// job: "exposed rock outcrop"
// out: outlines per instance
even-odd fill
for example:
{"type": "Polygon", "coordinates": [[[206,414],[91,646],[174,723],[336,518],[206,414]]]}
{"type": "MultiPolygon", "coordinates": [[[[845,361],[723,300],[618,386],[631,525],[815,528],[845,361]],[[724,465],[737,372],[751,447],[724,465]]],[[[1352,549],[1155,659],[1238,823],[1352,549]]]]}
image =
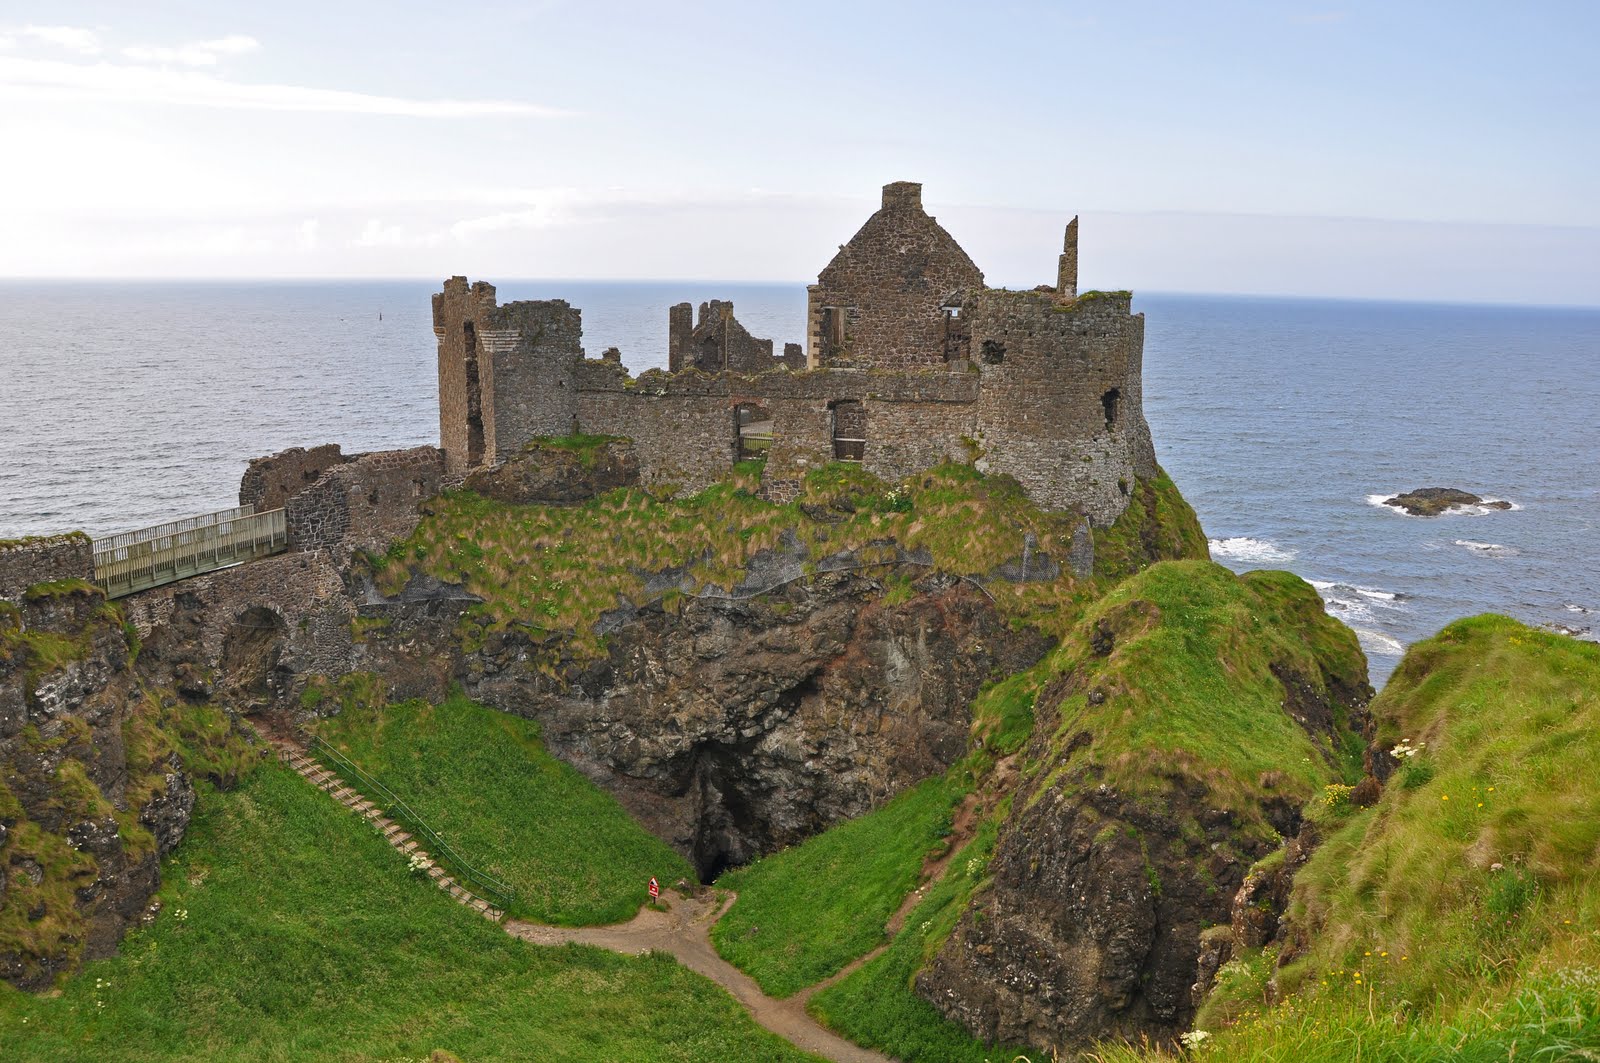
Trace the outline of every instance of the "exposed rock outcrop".
{"type": "Polygon", "coordinates": [[[1513,508],[1512,503],[1502,500],[1487,500],[1477,495],[1455,488],[1430,487],[1413,490],[1384,500],[1384,504],[1401,509],[1413,516],[1437,516],[1452,509],[1470,506],[1479,506],[1491,509],[1508,510],[1513,508]]]}
{"type": "Polygon", "coordinates": [[[1059,651],[1060,672],[1039,697],[1036,729],[1025,759],[1037,767],[1016,793],[989,868],[991,879],[915,985],[940,1011],[987,1040],[1052,1049],[1080,1047],[1106,1037],[1170,1041],[1187,1027],[1195,1011],[1193,989],[1204,927],[1227,923],[1247,870],[1300,828],[1298,808],[1332,772],[1370,693],[1354,636],[1321,613],[1314,591],[1287,573],[1256,573],[1238,580],[1207,564],[1158,565],[1097,605],[1059,651]],[[1214,742],[1205,731],[1227,732],[1214,742]]]}
{"type": "Polygon", "coordinates": [[[159,860],[182,839],[194,804],[194,788],[169,745],[153,730],[146,700],[136,687],[129,664],[130,648],[119,617],[91,584],[69,581],[32,588],[17,605],[0,602],[0,847],[0,977],[22,988],[41,989],[82,961],[110,954],[127,928],[145,915],[149,899],[159,883],[159,860]]]}
{"type": "Polygon", "coordinates": [[[650,829],[687,854],[705,879],[866,811],[902,789],[953,764],[967,750],[972,699],[985,682],[1031,665],[1049,645],[1040,634],[1007,626],[985,594],[952,577],[926,575],[905,602],[885,603],[881,582],[854,572],[834,572],[791,583],[767,595],[687,598],[671,613],[659,604],[635,611],[613,629],[603,660],[567,663],[552,674],[538,667],[546,647],[515,631],[494,635],[470,655],[455,649],[454,622],[467,599],[449,595],[387,606],[368,642],[368,667],[412,684],[398,693],[438,697],[450,682],[460,682],[476,700],[540,721],[548,747],[615,794],[650,829]],[[447,673],[423,664],[452,658],[457,666],[447,673]]]}
{"type": "Polygon", "coordinates": [[[510,504],[576,504],[618,487],[637,486],[640,478],[640,465],[633,441],[619,438],[570,437],[558,440],[534,440],[502,464],[473,471],[467,478],[463,486],[485,497],[510,504]]]}

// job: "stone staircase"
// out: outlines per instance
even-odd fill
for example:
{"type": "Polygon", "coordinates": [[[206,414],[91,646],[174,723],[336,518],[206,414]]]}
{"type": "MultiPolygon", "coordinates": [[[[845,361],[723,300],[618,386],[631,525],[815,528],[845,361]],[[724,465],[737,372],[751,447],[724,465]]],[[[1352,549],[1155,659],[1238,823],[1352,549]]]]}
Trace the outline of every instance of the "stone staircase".
{"type": "Polygon", "coordinates": [[[463,905],[498,924],[506,914],[472,892],[451,876],[399,825],[383,814],[382,810],[313,758],[299,742],[281,733],[268,733],[267,739],[287,765],[313,785],[326,792],[338,802],[360,815],[380,831],[393,847],[409,857],[420,857],[419,863],[433,882],[463,905]]]}

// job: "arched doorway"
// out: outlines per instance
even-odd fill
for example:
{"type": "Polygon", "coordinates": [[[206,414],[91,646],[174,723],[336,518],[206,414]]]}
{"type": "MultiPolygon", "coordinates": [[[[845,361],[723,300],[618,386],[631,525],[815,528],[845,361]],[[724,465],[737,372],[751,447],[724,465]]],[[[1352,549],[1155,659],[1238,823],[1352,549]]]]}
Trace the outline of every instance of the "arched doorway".
{"type": "Polygon", "coordinates": [[[280,667],[289,629],[280,614],[269,608],[257,606],[244,610],[225,633],[217,686],[219,691],[235,701],[238,708],[246,712],[268,707],[287,691],[288,674],[280,667]]]}

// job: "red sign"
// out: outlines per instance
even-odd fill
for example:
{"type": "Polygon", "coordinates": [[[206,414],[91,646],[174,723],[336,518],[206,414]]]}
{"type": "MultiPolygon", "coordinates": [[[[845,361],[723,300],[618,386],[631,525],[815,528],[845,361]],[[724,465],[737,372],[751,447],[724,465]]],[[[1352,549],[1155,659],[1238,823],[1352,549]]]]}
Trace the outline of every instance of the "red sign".
{"type": "Polygon", "coordinates": [[[660,893],[660,888],[657,880],[654,876],[650,878],[648,890],[650,896],[653,900],[658,898],[660,893]]]}

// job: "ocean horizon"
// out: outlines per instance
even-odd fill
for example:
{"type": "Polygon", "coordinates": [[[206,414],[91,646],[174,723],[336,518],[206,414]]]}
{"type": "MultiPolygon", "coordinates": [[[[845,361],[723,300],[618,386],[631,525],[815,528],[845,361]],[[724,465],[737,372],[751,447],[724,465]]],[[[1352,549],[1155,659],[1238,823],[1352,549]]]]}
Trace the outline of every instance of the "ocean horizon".
{"type": "MultiPolygon", "coordinates": [[[[1160,460],[1201,517],[1217,561],[1232,568],[1286,567],[1316,585],[1331,613],[1356,629],[1380,683],[1408,645],[1457,617],[1490,610],[1591,635],[1600,605],[1600,571],[1590,563],[1600,512],[1600,308],[1135,292],[1134,309],[1146,313],[1145,405],[1160,460]],[[1415,519],[1381,503],[1392,494],[1422,486],[1457,486],[1515,507],[1415,519]]],[[[436,280],[0,279],[0,338],[9,354],[0,449],[0,538],[81,529],[96,536],[233,505],[245,462],[289,447],[338,442],[348,452],[437,443],[436,368],[429,299],[436,280]]],[[[667,306],[731,298],[741,323],[777,346],[803,340],[805,285],[785,282],[511,280],[495,282],[500,299],[564,298],[583,311],[585,347],[591,357],[614,345],[634,373],[666,363],[667,306]]]]}

